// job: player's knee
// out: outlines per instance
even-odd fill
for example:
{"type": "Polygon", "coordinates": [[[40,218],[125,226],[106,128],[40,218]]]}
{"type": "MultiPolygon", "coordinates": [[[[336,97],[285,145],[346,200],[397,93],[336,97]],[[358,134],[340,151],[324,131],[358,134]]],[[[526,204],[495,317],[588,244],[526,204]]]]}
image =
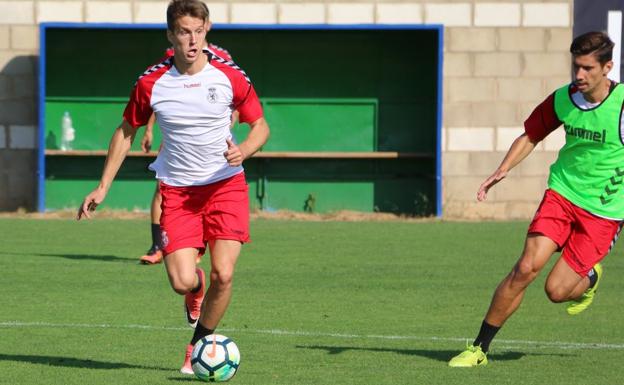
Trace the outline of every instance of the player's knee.
{"type": "Polygon", "coordinates": [[[552,284],[547,283],[545,287],[545,291],[547,296],[551,302],[555,303],[559,303],[564,302],[568,300],[568,292],[560,287],[552,284]]]}
{"type": "Polygon", "coordinates": [[[513,275],[515,280],[528,281],[532,280],[536,276],[538,272],[535,268],[533,263],[528,258],[524,258],[518,262],[515,266],[513,271],[513,275]]]}
{"type": "Polygon", "coordinates": [[[217,288],[224,289],[231,287],[233,279],[233,270],[227,270],[213,270],[211,273],[211,284],[216,286],[217,288]]]}
{"type": "Polygon", "coordinates": [[[196,284],[195,280],[193,276],[187,277],[177,277],[171,280],[171,285],[173,290],[177,293],[182,295],[186,294],[195,288],[196,284]]]}

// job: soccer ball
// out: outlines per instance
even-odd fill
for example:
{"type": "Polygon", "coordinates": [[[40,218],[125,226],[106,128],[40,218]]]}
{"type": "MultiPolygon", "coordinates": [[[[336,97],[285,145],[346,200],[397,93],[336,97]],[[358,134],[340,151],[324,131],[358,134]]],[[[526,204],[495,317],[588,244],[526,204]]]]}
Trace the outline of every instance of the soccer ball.
{"type": "Polygon", "coordinates": [[[204,381],[211,382],[220,382],[227,381],[233,377],[239,367],[240,359],[240,355],[238,347],[232,340],[225,336],[216,334],[212,334],[203,338],[196,343],[192,352],[191,361],[193,371],[198,378],[204,381]]]}

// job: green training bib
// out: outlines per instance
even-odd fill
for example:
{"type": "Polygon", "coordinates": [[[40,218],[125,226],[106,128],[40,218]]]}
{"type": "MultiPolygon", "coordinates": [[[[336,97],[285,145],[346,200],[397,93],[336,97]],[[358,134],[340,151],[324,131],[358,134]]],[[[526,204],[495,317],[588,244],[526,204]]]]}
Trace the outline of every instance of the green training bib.
{"type": "Polygon", "coordinates": [[[615,219],[624,219],[624,145],[621,138],[620,127],[621,114],[624,101],[624,86],[617,84],[604,101],[595,108],[584,110],[575,105],[569,94],[569,85],[558,89],[554,96],[554,104],[556,115],[563,124],[566,136],[566,142],[559,152],[558,159],[551,166],[548,184],[551,189],[555,190],[574,204],[594,214],[615,219]]]}

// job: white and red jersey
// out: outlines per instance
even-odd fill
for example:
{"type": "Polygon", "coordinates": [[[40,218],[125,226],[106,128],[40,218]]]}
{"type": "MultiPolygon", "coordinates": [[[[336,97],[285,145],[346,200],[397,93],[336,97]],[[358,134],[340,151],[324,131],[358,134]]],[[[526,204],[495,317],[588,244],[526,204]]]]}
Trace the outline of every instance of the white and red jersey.
{"type": "Polygon", "coordinates": [[[209,43],[208,45],[208,49],[210,50],[218,56],[219,56],[224,59],[229,61],[233,61],[233,59],[231,55],[228,50],[215,44],[209,43]]]}
{"type": "Polygon", "coordinates": [[[146,124],[153,111],[163,135],[163,145],[156,159],[148,168],[156,172],[156,178],[170,186],[189,186],[210,184],[243,172],[243,167],[230,167],[223,154],[228,150],[226,139],[231,138],[230,128],[232,112],[238,109],[240,122],[251,123],[264,116],[255,90],[245,72],[232,62],[224,59],[215,54],[208,48],[204,48],[204,52],[208,57],[208,62],[201,72],[191,75],[180,74],[174,65],[171,57],[147,70],[138,80],[131,94],[123,115],[124,119],[135,128],[146,124]]]}

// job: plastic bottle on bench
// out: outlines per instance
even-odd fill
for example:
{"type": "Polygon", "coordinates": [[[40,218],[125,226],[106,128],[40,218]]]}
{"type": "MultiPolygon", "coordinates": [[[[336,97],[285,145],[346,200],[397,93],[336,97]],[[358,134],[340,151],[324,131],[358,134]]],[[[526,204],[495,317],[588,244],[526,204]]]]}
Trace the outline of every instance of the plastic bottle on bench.
{"type": "Polygon", "coordinates": [[[73,149],[72,143],[75,138],[75,132],[72,121],[71,117],[68,111],[65,112],[62,118],[61,146],[61,150],[65,150],[65,151],[73,149]]]}

